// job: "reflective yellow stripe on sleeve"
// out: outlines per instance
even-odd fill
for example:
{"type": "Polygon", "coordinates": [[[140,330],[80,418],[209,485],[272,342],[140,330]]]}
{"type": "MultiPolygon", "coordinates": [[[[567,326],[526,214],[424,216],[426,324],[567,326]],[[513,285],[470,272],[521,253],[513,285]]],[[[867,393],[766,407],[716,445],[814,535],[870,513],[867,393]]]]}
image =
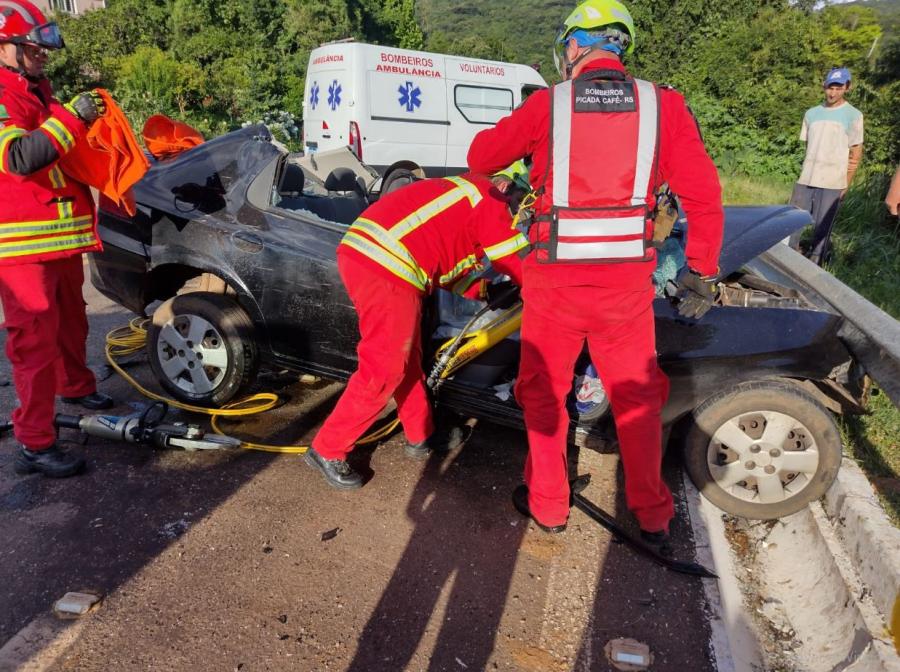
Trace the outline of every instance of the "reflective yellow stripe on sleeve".
{"type": "Polygon", "coordinates": [[[75,141],[74,137],[68,129],[59,121],[53,117],[49,117],[41,126],[40,128],[45,131],[58,141],[65,152],[70,151],[74,145],[75,141]]]}
{"type": "Polygon", "coordinates": [[[18,127],[13,126],[0,129],[0,173],[7,172],[6,167],[6,154],[10,143],[17,138],[27,135],[27,130],[18,127]]]}
{"type": "Polygon", "coordinates": [[[444,178],[454,184],[454,188],[431,201],[401,220],[391,228],[391,234],[398,240],[411,233],[437,215],[466,198],[474,208],[481,199],[481,194],[473,184],[464,179],[456,177],[444,178]]]}
{"type": "Polygon", "coordinates": [[[474,255],[470,255],[457,263],[450,271],[439,278],[439,283],[442,285],[447,285],[461,275],[473,268],[478,268],[480,265],[478,261],[474,255]]]}
{"type": "Polygon", "coordinates": [[[66,184],[63,173],[58,166],[54,165],[50,170],[48,174],[51,184],[55,189],[59,189],[63,188],[66,184]]]}
{"type": "Polygon", "coordinates": [[[531,243],[521,234],[517,233],[516,235],[502,242],[484,249],[486,256],[492,261],[512,254],[526,247],[531,243]]]}

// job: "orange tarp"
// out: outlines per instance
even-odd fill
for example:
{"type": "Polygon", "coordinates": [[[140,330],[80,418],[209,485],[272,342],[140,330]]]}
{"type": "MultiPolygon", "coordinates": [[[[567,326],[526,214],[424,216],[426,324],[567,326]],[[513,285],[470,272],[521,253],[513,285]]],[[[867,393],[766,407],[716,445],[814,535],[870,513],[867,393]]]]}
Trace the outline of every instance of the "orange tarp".
{"type": "Polygon", "coordinates": [[[142,135],[148,151],[157,159],[163,159],[174,155],[203,143],[205,139],[198,131],[187,124],[172,119],[164,115],[154,115],[147,120],[143,128],[142,135]]]}
{"type": "Polygon", "coordinates": [[[126,117],[106,90],[97,89],[106,104],[106,111],[103,116],[94,122],[86,134],[78,141],[73,149],[61,159],[60,166],[64,173],[85,184],[95,187],[104,195],[125,209],[130,216],[136,213],[135,202],[131,187],[143,177],[150,165],[133,132],[126,117]]]}

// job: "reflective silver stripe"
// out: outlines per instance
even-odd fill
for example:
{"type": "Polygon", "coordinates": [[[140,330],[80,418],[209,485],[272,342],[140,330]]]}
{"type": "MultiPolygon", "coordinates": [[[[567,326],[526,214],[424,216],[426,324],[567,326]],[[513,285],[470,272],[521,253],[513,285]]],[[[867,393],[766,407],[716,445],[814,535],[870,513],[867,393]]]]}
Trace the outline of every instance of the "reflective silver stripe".
{"type": "Polygon", "coordinates": [[[590,243],[557,243],[557,260],[614,259],[643,258],[645,253],[643,239],[639,240],[590,243]]]}
{"type": "Polygon", "coordinates": [[[619,217],[588,219],[558,219],[558,235],[571,237],[644,235],[646,221],[643,216],[632,216],[630,217],[619,217]]]}
{"type": "Polygon", "coordinates": [[[555,86],[552,90],[553,108],[552,112],[553,182],[553,204],[562,207],[569,207],[569,181],[572,119],[573,111],[572,101],[573,89],[571,79],[555,86]]]}
{"type": "Polygon", "coordinates": [[[639,132],[634,185],[632,205],[641,205],[646,203],[651,181],[657,143],[658,123],[658,102],[656,89],[654,84],[645,80],[635,79],[638,91],[639,117],[639,132]]]}

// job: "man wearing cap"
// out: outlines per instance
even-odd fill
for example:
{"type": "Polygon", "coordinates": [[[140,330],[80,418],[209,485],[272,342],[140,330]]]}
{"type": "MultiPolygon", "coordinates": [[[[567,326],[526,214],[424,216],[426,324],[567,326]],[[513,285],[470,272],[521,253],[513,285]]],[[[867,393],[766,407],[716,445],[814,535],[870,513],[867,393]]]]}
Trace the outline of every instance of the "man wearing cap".
{"type": "Polygon", "coordinates": [[[850,184],[861,160],[863,148],[863,114],[844,99],[851,86],[851,74],[847,68],[840,67],[831,69],[824,81],[825,101],[821,104],[809,109],[805,114],[799,138],[807,144],[805,160],[791,199],[791,204],[808,211],[813,217],[814,228],[812,240],[806,254],[816,264],[824,263],[828,255],[832,228],[840,203],[850,184]]]}
{"type": "Polygon", "coordinates": [[[80,472],[85,460],[58,449],[54,424],[56,394],[65,401],[93,410],[110,408],[114,400],[97,392],[95,376],[87,366],[85,348],[88,326],[82,293],[83,275],[82,253],[103,249],[96,231],[94,203],[89,188],[63,172],[58,160],[67,154],[95,120],[103,114],[104,104],[96,92],[84,92],[63,106],[53,96],[51,86],[44,73],[49,51],[65,46],[55,22],[50,21],[28,0],[0,0],[0,292],[7,334],[6,353],[12,366],[19,407],[11,414],[18,446],[14,467],[20,475],[35,472],[60,479],[80,472]]]}

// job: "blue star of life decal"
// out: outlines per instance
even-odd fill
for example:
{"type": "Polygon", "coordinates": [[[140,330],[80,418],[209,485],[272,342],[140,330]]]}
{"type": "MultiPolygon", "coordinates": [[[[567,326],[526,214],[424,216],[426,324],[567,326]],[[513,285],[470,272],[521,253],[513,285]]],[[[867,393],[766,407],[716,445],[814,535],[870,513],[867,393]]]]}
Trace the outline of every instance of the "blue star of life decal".
{"type": "Polygon", "coordinates": [[[416,108],[420,107],[422,103],[420,96],[421,96],[421,91],[419,87],[414,87],[413,83],[408,81],[405,86],[401,85],[398,89],[400,95],[399,102],[401,106],[405,106],[406,112],[414,112],[416,108]]]}
{"type": "Polygon", "coordinates": [[[311,88],[310,97],[310,104],[312,109],[316,109],[319,102],[319,93],[320,89],[318,83],[314,82],[311,88]]]}
{"type": "Polygon", "coordinates": [[[328,89],[328,105],[334,112],[340,105],[342,88],[338,81],[335,79],[328,89]]]}

